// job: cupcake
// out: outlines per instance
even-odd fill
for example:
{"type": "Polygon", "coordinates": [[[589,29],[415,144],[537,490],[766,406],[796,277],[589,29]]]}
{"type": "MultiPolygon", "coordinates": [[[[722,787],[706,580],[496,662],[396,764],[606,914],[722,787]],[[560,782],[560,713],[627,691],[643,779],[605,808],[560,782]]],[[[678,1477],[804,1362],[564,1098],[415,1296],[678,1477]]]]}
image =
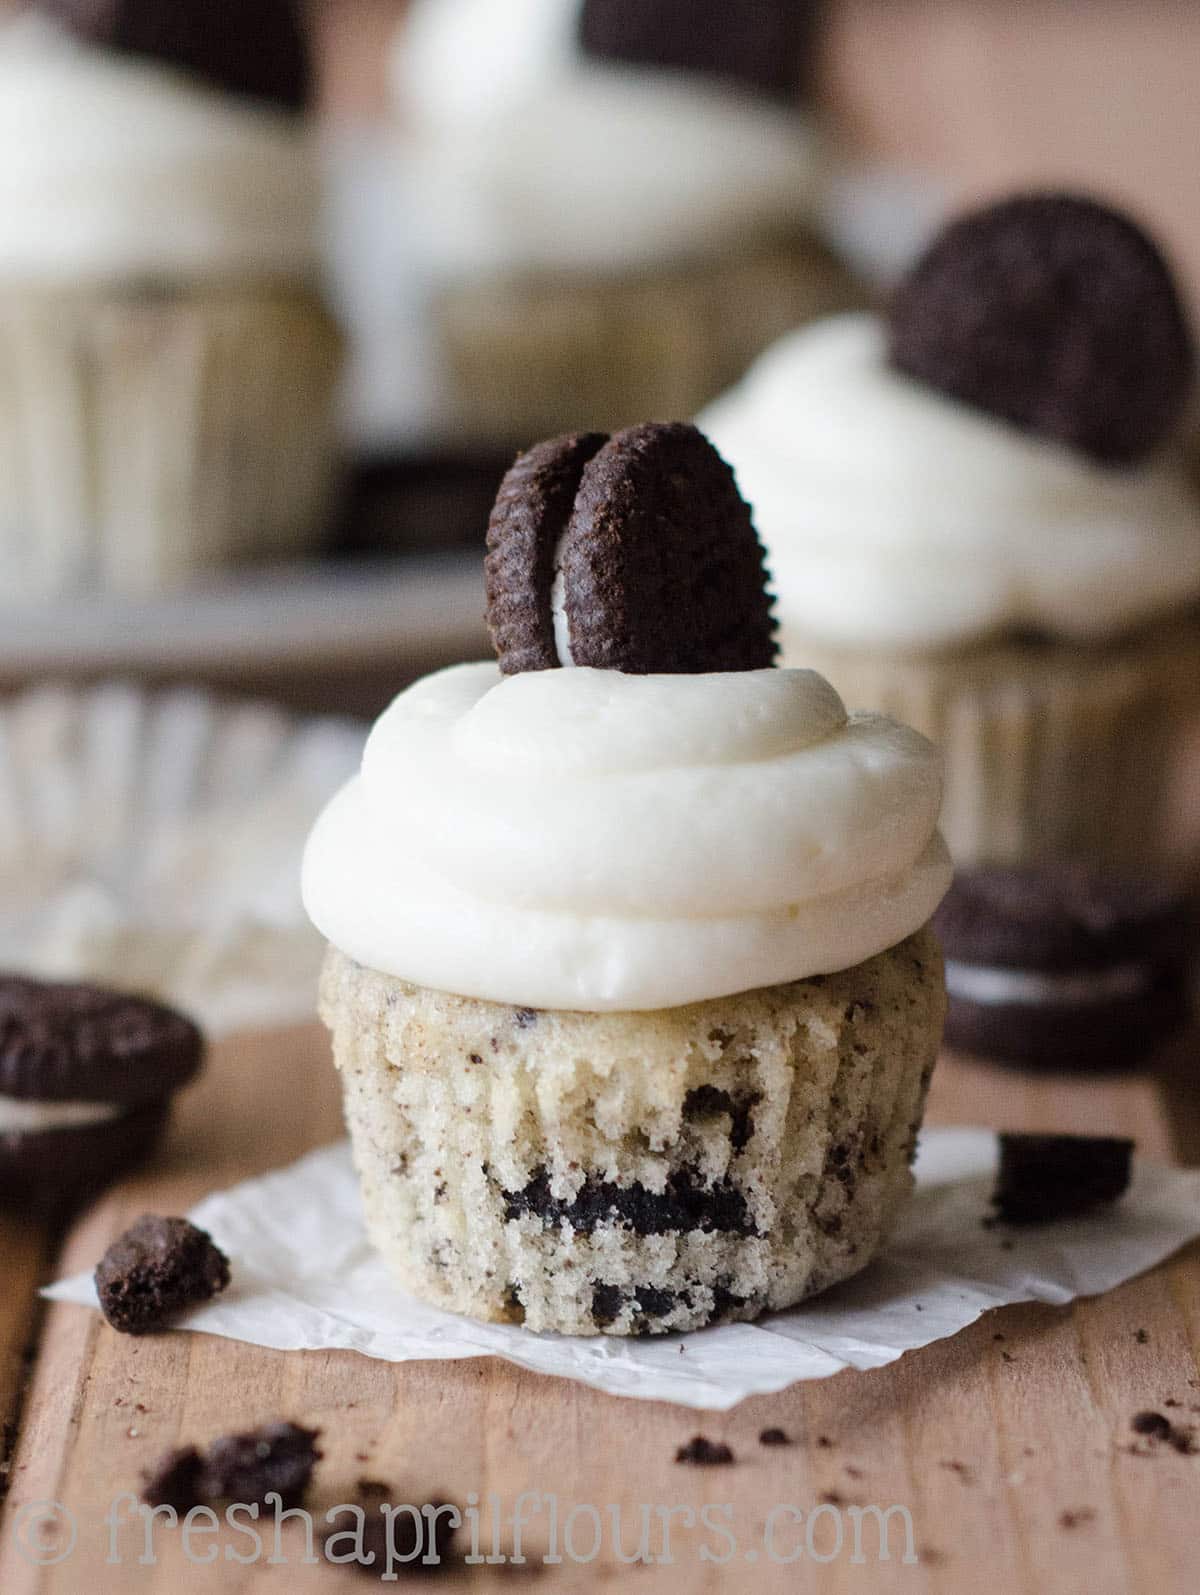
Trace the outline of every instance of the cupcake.
{"type": "Polygon", "coordinates": [[[32,600],[79,592],[145,593],[175,587],[233,562],[297,552],[312,544],[324,526],[332,464],[331,412],[340,339],[318,293],[318,171],[304,119],[309,65],[289,0],[108,0],[45,0],[40,9],[0,24],[0,464],[0,602],[32,600]]]}
{"type": "Polygon", "coordinates": [[[540,1330],[617,1335],[690,1329],[789,1306],[866,1266],[911,1188],[910,1161],[944,1019],[941,956],[928,924],[951,875],[937,827],[941,761],[921,736],[876,715],[852,715],[815,672],[771,668],[775,648],[759,543],[728,469],[694,427],[648,423],[615,434],[558,438],[522,455],[504,482],[489,526],[489,622],[500,662],[463,665],[430,676],[401,694],[372,730],[360,771],[320,818],[305,853],[304,901],[331,945],[321,985],[371,1236],[405,1289],[444,1308],[540,1330]]]}
{"type": "Polygon", "coordinates": [[[357,333],[350,419],[354,434],[371,458],[388,455],[419,485],[455,466],[469,484],[471,460],[503,460],[491,483],[531,439],[570,427],[620,428],[643,416],[689,415],[742,373],[751,359],[790,326],[860,300],[814,222],[826,172],[820,139],[800,100],[815,8],[785,0],[735,7],[703,0],[413,0],[396,36],[393,77],[394,131],[379,148],[346,134],[337,271],[357,333]]]}
{"type": "Polygon", "coordinates": [[[1164,809],[1183,718],[1200,708],[1200,500],[1179,457],[1178,436],[1195,368],[1192,339],[1172,276],[1154,244],[1130,221],[1087,199],[1040,194],[1006,201],[949,225],[899,289],[886,320],[865,314],[831,319],[780,342],[735,389],[701,416],[757,511],[777,591],[785,662],[822,670],[849,702],[890,712],[941,743],[947,762],[943,828],[957,861],[1011,863],[1070,854],[1134,865],[1167,849],[1164,809]]]}

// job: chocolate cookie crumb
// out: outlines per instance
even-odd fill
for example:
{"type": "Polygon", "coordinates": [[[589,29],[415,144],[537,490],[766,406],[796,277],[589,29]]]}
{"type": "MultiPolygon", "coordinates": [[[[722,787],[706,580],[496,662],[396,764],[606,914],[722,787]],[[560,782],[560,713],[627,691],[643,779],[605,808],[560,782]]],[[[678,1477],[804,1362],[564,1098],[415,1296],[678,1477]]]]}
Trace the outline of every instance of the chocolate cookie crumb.
{"type": "Polygon", "coordinates": [[[1150,1336],[1145,1328],[1138,1328],[1135,1333],[1135,1340],[1140,1345],[1144,1345],[1148,1344],[1150,1340],[1150,1336]]]}
{"type": "Polygon", "coordinates": [[[1137,1413],[1131,1421],[1131,1429],[1137,1434],[1161,1440],[1169,1439],[1172,1427],[1168,1419],[1158,1412],[1148,1410],[1137,1413]]]}
{"type": "Polygon", "coordinates": [[[203,1502],[202,1481],[204,1462],[200,1452],[194,1445],[173,1450],[162,1457],[155,1467],[144,1474],[144,1487],[141,1494],[142,1501],[151,1507],[169,1506],[182,1516],[203,1502]]]}
{"type": "Polygon", "coordinates": [[[890,322],[891,360],[896,367],[930,386],[1037,435],[1065,444],[1107,465],[1127,465],[1145,458],[1165,442],[1185,413],[1194,374],[1195,350],[1184,307],[1168,266],[1156,246],[1131,219],[1086,197],[1056,192],[1022,195],[963,216],[945,228],[906,278],[893,300],[890,322]]]}
{"type": "Polygon", "coordinates": [[[997,1184],[992,1201],[1004,1222],[1014,1225],[1032,1225],[1083,1214],[1099,1206],[1113,1203],[1123,1195],[1130,1182],[1134,1141],[1124,1138],[1006,1133],[999,1136],[1000,1162],[997,1184]]]}
{"type": "Polygon", "coordinates": [[[1095,1518],[1095,1511],[1089,1507],[1062,1511],[1058,1519],[1059,1526],[1065,1530],[1073,1530],[1092,1522],[1095,1518]]]}
{"type": "Polygon", "coordinates": [[[780,1447],[792,1445],[792,1441],[786,1431],[779,1427],[765,1428],[759,1434],[759,1443],[766,1447],[780,1447]]]}
{"type": "Polygon", "coordinates": [[[179,1314],[217,1296],[230,1282],[229,1262],[208,1233],[184,1219],[144,1215],[108,1248],[95,1271],[95,1283],[102,1312],[114,1329],[127,1334],[151,1333],[168,1325],[179,1314]]]}
{"type": "Polygon", "coordinates": [[[675,1457],[675,1463],[702,1466],[728,1465],[734,1463],[735,1457],[730,1447],[722,1442],[714,1442],[702,1435],[696,1435],[685,1445],[678,1448],[675,1457]]]}
{"type": "Polygon", "coordinates": [[[315,1446],[320,1434],[287,1421],[277,1421],[247,1433],[222,1437],[212,1444],[205,1460],[202,1487],[206,1499],[221,1499],[248,1505],[265,1505],[268,1493],[279,1493],[284,1509],[300,1505],[321,1452],[315,1446]]]}

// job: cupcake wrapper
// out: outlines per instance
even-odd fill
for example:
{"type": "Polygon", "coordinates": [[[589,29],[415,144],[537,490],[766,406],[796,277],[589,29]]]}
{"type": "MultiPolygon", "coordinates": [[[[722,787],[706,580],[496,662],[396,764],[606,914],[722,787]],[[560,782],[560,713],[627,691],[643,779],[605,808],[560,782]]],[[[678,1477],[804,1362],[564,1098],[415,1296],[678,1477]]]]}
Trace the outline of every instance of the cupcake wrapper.
{"type": "Polygon", "coordinates": [[[270,705],[225,701],[198,690],[143,691],[125,684],[36,688],[0,702],[0,965],[51,978],[85,979],[159,995],[196,1016],[210,1032],[310,1018],[324,948],[302,909],[297,862],[306,836],[323,806],[361,764],[363,728],[334,719],[297,719],[270,705]]]}
{"type": "Polygon", "coordinates": [[[862,296],[842,266],[814,236],[766,236],[744,241],[735,253],[632,274],[542,273],[460,284],[442,291],[432,311],[446,389],[443,401],[460,437],[527,447],[530,439],[577,426],[614,430],[652,416],[690,416],[739,377],[763,348],[799,324],[859,304],[862,296]]]}
{"type": "Polygon", "coordinates": [[[333,458],[332,401],[340,360],[340,337],[317,298],[301,290],[272,292],[74,293],[13,289],[0,294],[0,564],[6,601],[94,589],[134,594],[165,589],[234,562],[287,555],[309,547],[321,532],[328,509],[333,458]]]}
{"type": "Polygon", "coordinates": [[[322,984],[322,1014],[331,1028],[370,1235],[403,1285],[419,1297],[472,1316],[568,1333],[657,1334],[786,1307],[861,1269],[875,1253],[911,1185],[909,1166],[940,1034],[943,1011],[940,953],[928,930],[881,956],[842,973],[654,1014],[536,1013],[413,987],[329,952],[322,984]]]}
{"type": "Polygon", "coordinates": [[[916,728],[942,747],[947,765],[941,828],[958,864],[1023,862],[1043,857],[1078,855],[1127,866],[1168,861],[1174,849],[1170,832],[1171,795],[1186,722],[1196,717],[1196,682],[1200,675],[1200,619],[1186,618],[1112,645],[1002,644],[967,654],[920,659],[839,652],[794,635],[784,637],[785,663],[815,669],[830,679],[851,709],[876,709],[916,728]]]}

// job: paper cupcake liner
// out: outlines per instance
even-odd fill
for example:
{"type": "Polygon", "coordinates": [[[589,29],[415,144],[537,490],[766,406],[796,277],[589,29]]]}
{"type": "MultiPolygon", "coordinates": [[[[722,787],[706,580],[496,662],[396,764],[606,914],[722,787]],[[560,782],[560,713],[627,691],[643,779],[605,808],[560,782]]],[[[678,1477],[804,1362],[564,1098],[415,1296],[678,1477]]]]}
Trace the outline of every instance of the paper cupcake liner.
{"type": "Polygon", "coordinates": [[[567,1333],[663,1333],[784,1308],[860,1270],[877,1251],[911,1186],[910,1162],[939,1039],[944,1005],[940,954],[929,930],[848,971],[654,1014],[535,1012],[414,987],[330,952],[322,982],[322,1014],[332,1031],[369,1233],[402,1285],[420,1297],[457,1312],[567,1333]]]}
{"type": "Polygon", "coordinates": [[[339,366],[340,337],[318,300],[302,290],[251,292],[59,292],[20,287],[0,292],[0,567],[5,601],[96,589],[133,594],[162,590],[235,562],[288,555],[309,548],[321,534],[328,511],[333,459],[332,403],[339,366]]]}
{"type": "Polygon", "coordinates": [[[917,728],[942,748],[947,763],[941,826],[955,860],[962,864],[1024,861],[1067,854],[1128,866],[1173,863],[1180,848],[1171,824],[1173,792],[1187,727],[1200,708],[1200,617],[1186,617],[1112,644],[1006,643],[958,654],[923,659],[850,653],[784,633],[784,662],[815,669],[830,679],[851,709],[875,709],[917,728]]]}
{"type": "Polygon", "coordinates": [[[0,704],[0,966],[52,978],[84,978],[161,996],[192,1013],[211,1029],[297,1020],[312,1015],[323,946],[302,912],[298,861],[310,826],[326,800],[358,767],[364,732],[347,721],[295,719],[263,704],[229,704],[198,690],[149,693],[121,684],[86,689],[44,688],[0,704]]]}
{"type": "Polygon", "coordinates": [[[519,446],[573,426],[613,429],[651,417],[687,417],[731,384],[770,343],[799,324],[859,304],[863,293],[815,235],[767,235],[745,240],[731,253],[629,274],[543,273],[465,282],[441,291],[432,309],[433,334],[439,346],[446,390],[442,400],[461,437],[519,446]]]}

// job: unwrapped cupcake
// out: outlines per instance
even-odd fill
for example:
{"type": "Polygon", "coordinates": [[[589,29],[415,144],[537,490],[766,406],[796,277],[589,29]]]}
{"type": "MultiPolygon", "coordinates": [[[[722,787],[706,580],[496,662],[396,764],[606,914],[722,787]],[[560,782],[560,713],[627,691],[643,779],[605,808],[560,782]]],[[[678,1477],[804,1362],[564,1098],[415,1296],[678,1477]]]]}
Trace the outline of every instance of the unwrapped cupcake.
{"type": "Polygon", "coordinates": [[[877,715],[848,715],[834,690],[813,671],[774,669],[773,625],[756,534],[727,467],[694,427],[647,423],[616,434],[559,437],[521,456],[503,483],[489,529],[489,620],[499,661],[443,670],[402,693],[372,730],[361,770],[318,821],[304,858],[304,902],[331,946],[321,987],[372,1237],[405,1288],[446,1308],[545,1331],[625,1334],[685,1330],[790,1305],[864,1268],[883,1241],[911,1184],[910,1163],[944,1018],[943,963],[928,921],[950,882],[949,860],[937,829],[941,761],[923,737],[877,715]]]}
{"type": "Polygon", "coordinates": [[[339,363],[339,336],[318,293],[318,174],[307,125],[308,61],[290,0],[44,0],[41,6],[0,26],[0,604],[82,591],[147,592],[175,586],[232,562],[293,552],[312,544],[324,526],[332,464],[331,407],[339,363]]]}
{"type": "Polygon", "coordinates": [[[353,136],[346,139],[337,271],[358,329],[350,420],[364,449],[396,455],[415,469],[425,460],[511,458],[534,438],[571,427],[619,428],[643,417],[689,414],[741,374],[751,359],[792,325],[859,301],[859,295],[820,237],[816,217],[827,167],[820,136],[801,103],[816,7],[787,0],[733,6],[714,0],[412,0],[396,38],[392,79],[394,132],[370,160],[353,136]]]}
{"type": "Polygon", "coordinates": [[[822,670],[848,701],[893,713],[942,744],[948,767],[943,826],[956,860],[1009,862],[1071,853],[1133,863],[1164,848],[1164,803],[1183,718],[1200,710],[1200,502],[1179,455],[1179,431],[1194,378],[1194,345],[1174,282],[1157,248],[1133,222],[1087,199],[1035,194],[968,215],[948,227],[902,285],[887,317],[835,317],[785,339],[701,418],[754,504],[778,594],[784,662],[822,670]]]}

